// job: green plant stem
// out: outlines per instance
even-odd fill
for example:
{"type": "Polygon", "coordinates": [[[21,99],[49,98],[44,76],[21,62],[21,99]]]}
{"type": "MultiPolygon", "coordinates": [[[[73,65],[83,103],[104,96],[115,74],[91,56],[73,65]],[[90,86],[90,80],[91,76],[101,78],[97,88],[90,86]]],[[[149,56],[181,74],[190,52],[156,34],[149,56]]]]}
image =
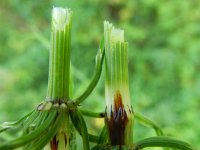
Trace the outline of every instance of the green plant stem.
{"type": "MultiPolygon", "coordinates": [[[[49,62],[49,76],[48,85],[47,96],[46,100],[54,103],[58,109],[62,109],[61,106],[65,105],[71,100],[72,88],[72,83],[70,73],[71,75],[70,64],[71,42],[71,36],[72,14],[71,10],[59,7],[54,7],[52,15],[52,23],[51,42],[51,46],[49,62]]],[[[68,150],[74,150],[75,144],[73,140],[74,136],[73,128],[70,125],[71,123],[69,119],[69,107],[65,106],[66,112],[62,119],[62,123],[57,131],[56,135],[51,139],[50,145],[49,149],[68,150]]],[[[51,135],[54,133],[52,131],[51,135]]]]}
{"type": "Polygon", "coordinates": [[[157,137],[153,137],[149,138],[139,141],[134,144],[135,149],[133,150],[140,150],[144,148],[151,147],[169,147],[178,149],[183,150],[198,150],[193,148],[192,147],[192,146],[185,142],[171,138],[172,137],[163,137],[159,136],[157,137]]]}
{"type": "Polygon", "coordinates": [[[88,134],[89,138],[89,141],[95,143],[97,143],[99,138],[98,136],[90,134],[88,134]]]}
{"type": "MultiPolygon", "coordinates": [[[[59,19],[55,21],[53,17],[52,25],[51,42],[51,46],[49,62],[49,76],[48,85],[47,96],[47,100],[62,100],[66,101],[70,99],[70,52],[71,46],[70,48],[71,38],[71,16],[69,16],[68,21],[69,22],[65,22],[62,24],[63,28],[58,28],[57,25],[58,24],[60,20],[59,19]]],[[[64,17],[62,15],[70,15],[68,14],[60,14],[61,15],[57,17],[64,17]]],[[[63,9],[64,11],[64,8],[56,8],[61,10],[63,9]]]]}
{"type": "Polygon", "coordinates": [[[98,52],[96,56],[96,63],[95,72],[92,79],[90,83],[86,89],[83,93],[84,94],[80,95],[77,99],[76,97],[74,104],[77,105],[78,105],[83,101],[89,96],[96,86],[100,78],[102,70],[102,66],[105,53],[104,48],[104,39],[102,38],[98,52]]]}
{"type": "Polygon", "coordinates": [[[36,110],[31,111],[31,112],[27,114],[23,117],[16,121],[12,122],[4,122],[1,126],[0,124],[1,130],[0,128],[0,133],[5,131],[9,129],[18,127],[23,124],[23,123],[27,118],[28,117],[32,114],[34,114],[32,113],[36,110]]]}
{"type": "MultiPolygon", "coordinates": [[[[161,128],[162,127],[158,127],[160,126],[158,125],[152,120],[147,117],[136,112],[134,112],[134,115],[135,119],[139,121],[139,123],[144,124],[144,125],[152,127],[155,131],[158,136],[163,136],[164,134],[161,128]]],[[[99,118],[103,118],[105,117],[105,113],[101,112],[102,113],[88,111],[88,110],[80,108],[79,111],[81,111],[82,114],[89,117],[99,118]]]]}
{"type": "Polygon", "coordinates": [[[23,127],[23,128],[25,135],[27,133],[30,125],[36,120],[39,115],[40,117],[40,115],[42,112],[35,111],[31,116],[27,118],[28,119],[24,122],[23,127]]]}
{"type": "Polygon", "coordinates": [[[69,63],[68,63],[70,59],[69,46],[69,41],[67,41],[69,34],[68,32],[64,34],[64,31],[56,31],[52,33],[52,44],[53,42],[52,50],[50,53],[50,64],[49,62],[50,67],[49,72],[49,76],[47,98],[51,100],[60,99],[69,99],[69,79],[70,67],[69,63]],[[66,43],[65,41],[66,39],[66,43]]]}
{"type": "Polygon", "coordinates": [[[109,135],[109,143],[111,146],[118,145],[122,146],[123,144],[128,146],[133,144],[133,112],[131,104],[130,91],[129,93],[128,70],[128,43],[124,41],[124,31],[116,28],[111,24],[105,20],[104,24],[104,28],[105,50],[105,72],[106,76],[105,85],[105,93],[106,109],[106,113],[105,122],[107,126],[109,135]]]}
{"type": "Polygon", "coordinates": [[[108,134],[105,124],[99,136],[98,144],[105,144],[108,140],[108,134]]]}
{"type": "MultiPolygon", "coordinates": [[[[160,136],[164,136],[164,133],[159,125],[157,125],[154,121],[143,115],[139,113],[135,112],[134,111],[134,115],[135,119],[139,121],[139,123],[144,124],[142,125],[148,126],[154,129],[157,135],[160,136]]],[[[170,150],[167,148],[163,148],[163,150],[170,150]]]]}
{"type": "Polygon", "coordinates": [[[74,110],[70,112],[70,117],[73,123],[73,124],[81,136],[82,138],[83,144],[83,148],[84,150],[88,150],[90,149],[89,142],[89,137],[86,124],[84,119],[80,111],[78,110],[74,110]]]}
{"type": "Polygon", "coordinates": [[[164,134],[162,130],[159,126],[159,124],[158,126],[155,122],[148,118],[143,115],[140,114],[136,112],[134,112],[134,115],[135,119],[136,119],[141,123],[147,126],[149,126],[153,128],[158,136],[163,136],[164,134]]]}
{"type": "Polygon", "coordinates": [[[52,111],[51,113],[44,123],[40,126],[34,131],[29,134],[25,135],[22,137],[16,139],[7,143],[0,145],[0,150],[11,150],[21,146],[23,146],[30,142],[36,138],[37,138],[41,135],[47,130],[48,126],[50,126],[54,120],[57,113],[56,111],[52,111]]]}
{"type": "Polygon", "coordinates": [[[79,108],[79,111],[84,115],[89,117],[98,118],[104,118],[105,117],[105,113],[101,112],[103,113],[92,112],[82,108],[79,108]]]}
{"type": "Polygon", "coordinates": [[[38,142],[34,143],[29,149],[26,150],[37,150],[41,149],[51,140],[53,136],[55,136],[56,133],[61,124],[63,116],[64,116],[64,112],[61,112],[56,119],[55,123],[51,126],[53,127],[48,128],[50,129],[44,136],[43,134],[43,138],[41,138],[38,142]]]}

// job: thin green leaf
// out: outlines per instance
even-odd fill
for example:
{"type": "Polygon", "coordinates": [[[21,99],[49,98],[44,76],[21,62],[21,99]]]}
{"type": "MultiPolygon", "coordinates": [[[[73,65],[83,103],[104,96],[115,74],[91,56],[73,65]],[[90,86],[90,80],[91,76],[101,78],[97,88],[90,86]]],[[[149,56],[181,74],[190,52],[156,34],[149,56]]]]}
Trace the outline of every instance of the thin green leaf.
{"type": "Polygon", "coordinates": [[[12,128],[16,128],[16,127],[21,125],[22,123],[23,125],[23,121],[27,119],[31,114],[34,114],[32,113],[36,110],[34,110],[24,116],[18,120],[13,122],[4,122],[1,126],[0,124],[1,130],[0,128],[0,133],[12,128]]]}
{"type": "Polygon", "coordinates": [[[89,141],[94,143],[98,143],[99,137],[95,135],[89,134],[88,132],[89,140],[89,141]]]}
{"type": "Polygon", "coordinates": [[[57,113],[56,111],[52,111],[51,113],[45,122],[35,130],[29,134],[16,139],[9,142],[5,143],[1,145],[0,146],[0,150],[11,150],[15,148],[23,146],[27,144],[33,140],[39,137],[40,137],[41,133],[42,135],[44,131],[46,131],[54,120],[57,113]]]}
{"type": "Polygon", "coordinates": [[[89,111],[85,109],[82,109],[82,108],[78,110],[84,115],[89,117],[100,118],[104,118],[105,117],[105,113],[98,113],[89,111]]]}
{"type": "Polygon", "coordinates": [[[98,144],[105,144],[108,140],[108,135],[107,130],[105,124],[101,132],[99,137],[98,144]]]}
{"type": "Polygon", "coordinates": [[[34,110],[30,112],[18,120],[13,122],[5,122],[0,126],[14,126],[18,125],[24,121],[26,118],[27,120],[27,116],[28,117],[32,114],[34,114],[32,113],[36,110],[34,110]]]}
{"type": "Polygon", "coordinates": [[[84,150],[88,150],[90,149],[89,146],[89,138],[86,124],[83,117],[82,116],[81,112],[78,110],[73,110],[75,111],[71,111],[70,114],[71,119],[73,124],[79,133],[82,137],[83,146],[84,150]]]}
{"type": "Polygon", "coordinates": [[[29,149],[26,150],[38,150],[43,148],[53,137],[57,132],[57,131],[59,128],[61,124],[62,120],[64,116],[64,112],[61,112],[56,119],[56,120],[51,126],[46,134],[44,134],[40,140],[32,145],[29,149]]]}
{"type": "Polygon", "coordinates": [[[98,52],[96,56],[96,63],[95,72],[93,77],[90,83],[87,88],[83,93],[82,95],[75,99],[75,105],[78,105],[83,101],[89,96],[96,86],[100,78],[102,70],[102,66],[105,53],[104,50],[104,39],[102,38],[98,52]]]}
{"type": "Polygon", "coordinates": [[[135,149],[133,150],[140,150],[144,148],[151,147],[169,147],[178,149],[183,150],[198,150],[194,148],[192,148],[192,146],[185,142],[171,138],[172,137],[163,137],[159,136],[157,137],[153,137],[149,138],[139,141],[134,144],[135,149]]]}
{"type": "Polygon", "coordinates": [[[155,131],[158,136],[163,136],[164,134],[161,128],[162,127],[158,127],[160,126],[158,125],[153,121],[143,115],[142,115],[138,113],[133,112],[135,113],[134,114],[135,120],[136,118],[139,122],[140,123],[145,125],[148,126],[152,127],[155,131]]]}
{"type": "Polygon", "coordinates": [[[117,145],[115,146],[104,145],[100,144],[102,145],[98,144],[100,145],[96,145],[90,150],[135,150],[131,147],[128,147],[123,145],[122,147],[122,145],[120,146],[117,145]]]}
{"type": "Polygon", "coordinates": [[[29,116],[23,124],[24,132],[25,133],[27,133],[30,125],[38,118],[39,118],[39,115],[43,112],[35,111],[32,113],[33,114],[29,116]]]}

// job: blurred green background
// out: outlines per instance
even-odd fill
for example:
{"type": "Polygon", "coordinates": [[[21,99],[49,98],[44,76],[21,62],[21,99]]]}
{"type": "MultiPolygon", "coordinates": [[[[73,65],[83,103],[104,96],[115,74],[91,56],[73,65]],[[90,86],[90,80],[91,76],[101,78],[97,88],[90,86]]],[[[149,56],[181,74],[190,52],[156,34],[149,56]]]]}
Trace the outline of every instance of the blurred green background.
{"type": "MultiPolygon", "coordinates": [[[[36,107],[38,103],[45,99],[48,76],[48,57],[50,33],[50,23],[52,6],[57,6],[70,7],[73,11],[72,48],[72,62],[75,86],[74,87],[74,97],[80,94],[87,86],[93,74],[95,57],[100,39],[103,34],[103,21],[108,20],[114,23],[114,25],[125,30],[125,37],[129,44],[129,60],[130,88],[133,106],[135,111],[140,112],[156,121],[164,130],[167,134],[189,142],[197,147],[200,147],[200,74],[200,0],[194,0],[103,0],[42,0],[11,0],[3,1],[0,1],[0,122],[14,120],[27,113],[31,110],[36,107]]],[[[97,87],[91,96],[80,106],[95,111],[104,111],[105,106],[104,99],[104,74],[97,87]]],[[[140,125],[136,121],[134,135],[136,140],[155,135],[153,130],[147,128],[140,125]]],[[[103,124],[103,119],[87,119],[90,132],[94,133],[99,131],[103,124]]]]}

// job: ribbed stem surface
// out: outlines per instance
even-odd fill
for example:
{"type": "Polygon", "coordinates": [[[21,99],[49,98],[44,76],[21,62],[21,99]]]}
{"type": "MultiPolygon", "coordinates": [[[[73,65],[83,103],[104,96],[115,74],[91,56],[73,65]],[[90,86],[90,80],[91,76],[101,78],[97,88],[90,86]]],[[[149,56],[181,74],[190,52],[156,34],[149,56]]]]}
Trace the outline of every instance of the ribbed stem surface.
{"type": "Polygon", "coordinates": [[[104,28],[105,50],[105,58],[106,80],[105,88],[106,100],[106,117],[105,121],[107,125],[109,133],[110,141],[110,145],[124,145],[128,146],[132,144],[132,138],[133,112],[130,100],[129,86],[128,79],[128,65],[127,42],[124,42],[124,31],[119,29],[114,28],[110,23],[104,21],[104,28]]]}
{"type": "MultiPolygon", "coordinates": [[[[51,42],[51,47],[49,61],[49,75],[47,95],[46,100],[48,101],[52,101],[55,105],[60,106],[70,100],[72,83],[70,80],[70,52],[71,46],[70,48],[71,40],[71,13],[70,9],[67,9],[59,7],[53,7],[52,19],[51,42]]],[[[76,150],[75,136],[75,132],[70,119],[69,118],[69,110],[67,107],[63,108],[60,107],[59,113],[63,112],[62,122],[56,134],[51,140],[49,144],[45,148],[45,150],[76,150]]]]}
{"type": "Polygon", "coordinates": [[[54,8],[53,13],[52,25],[51,38],[51,43],[52,43],[50,52],[49,63],[49,78],[48,83],[47,100],[65,100],[63,101],[69,100],[70,86],[70,53],[71,33],[71,12],[69,9],[59,8],[54,8]]]}

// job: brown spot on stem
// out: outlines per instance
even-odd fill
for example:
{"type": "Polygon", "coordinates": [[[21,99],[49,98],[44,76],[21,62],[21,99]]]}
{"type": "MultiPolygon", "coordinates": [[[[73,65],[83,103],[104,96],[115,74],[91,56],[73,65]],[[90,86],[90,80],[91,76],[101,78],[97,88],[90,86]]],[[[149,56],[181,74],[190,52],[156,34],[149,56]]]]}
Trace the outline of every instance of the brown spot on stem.
{"type": "Polygon", "coordinates": [[[51,147],[51,150],[57,150],[58,144],[57,139],[56,141],[56,137],[55,135],[50,143],[51,147]]]}
{"type": "MultiPolygon", "coordinates": [[[[126,111],[124,107],[123,101],[122,98],[120,91],[116,91],[114,98],[114,108],[113,110],[111,105],[111,109],[110,116],[106,116],[105,119],[105,121],[108,127],[110,140],[112,146],[113,145],[119,145],[120,150],[121,148],[121,146],[125,144],[125,132],[126,126],[129,120],[128,119],[126,111]]],[[[107,108],[106,111],[108,110],[107,108]]]]}

